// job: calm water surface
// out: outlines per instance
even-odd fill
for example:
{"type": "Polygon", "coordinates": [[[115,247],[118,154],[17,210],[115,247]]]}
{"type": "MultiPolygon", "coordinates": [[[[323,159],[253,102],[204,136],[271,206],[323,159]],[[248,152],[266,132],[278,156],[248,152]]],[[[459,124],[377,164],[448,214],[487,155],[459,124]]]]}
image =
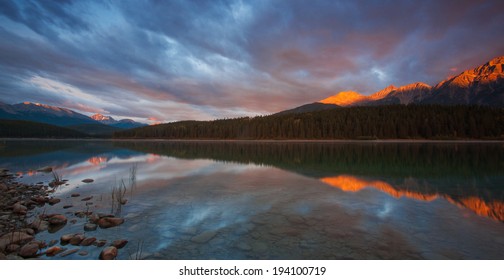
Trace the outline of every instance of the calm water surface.
{"type": "MultiPolygon", "coordinates": [[[[58,204],[35,209],[36,213],[65,213],[72,221],[55,233],[44,232],[37,235],[39,240],[58,240],[62,234],[82,232],[86,218],[74,215],[79,211],[111,213],[125,218],[125,223],[117,227],[86,232],[86,236],[105,240],[128,239],[128,245],[119,251],[119,259],[434,259],[504,259],[504,143],[327,143],[258,142],[76,141],[1,141],[0,146],[0,166],[19,173],[21,181],[28,183],[51,182],[52,175],[33,171],[45,166],[53,166],[68,184],[57,188],[53,195],[63,200],[58,204]],[[120,208],[111,199],[112,188],[124,185],[126,191],[124,195],[128,202],[120,208]],[[91,177],[95,182],[86,184],[80,181],[91,177]],[[88,206],[81,198],[93,196],[88,206]],[[64,210],[63,205],[74,205],[64,210]],[[79,197],[70,197],[78,192],[79,197]]],[[[97,259],[101,248],[90,246],[80,248],[90,253],[86,256],[70,255],[63,259],[97,259]]]]}

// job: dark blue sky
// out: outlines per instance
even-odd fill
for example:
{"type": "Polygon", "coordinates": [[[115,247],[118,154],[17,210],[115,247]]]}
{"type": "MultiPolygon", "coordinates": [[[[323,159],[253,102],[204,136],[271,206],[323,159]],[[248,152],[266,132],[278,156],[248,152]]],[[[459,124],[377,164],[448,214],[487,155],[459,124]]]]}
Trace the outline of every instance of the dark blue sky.
{"type": "Polygon", "coordinates": [[[0,1],[0,102],[11,103],[28,101],[66,107],[88,114],[99,113],[120,117],[130,117],[140,121],[152,120],[169,121],[185,119],[207,119],[267,114],[319,100],[343,90],[354,90],[368,95],[391,84],[398,86],[418,81],[433,85],[450,76],[504,54],[504,1],[260,1],[70,1],[7,1],[0,1]]]}

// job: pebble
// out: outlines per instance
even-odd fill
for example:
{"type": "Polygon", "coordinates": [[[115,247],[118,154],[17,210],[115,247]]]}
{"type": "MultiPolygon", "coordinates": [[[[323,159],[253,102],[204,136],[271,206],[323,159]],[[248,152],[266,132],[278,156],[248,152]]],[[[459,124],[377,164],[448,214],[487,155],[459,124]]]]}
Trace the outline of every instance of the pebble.
{"type": "Polygon", "coordinates": [[[50,256],[51,257],[56,255],[62,251],[64,250],[60,247],[58,246],[54,246],[49,248],[44,252],[47,256],[50,256]]]}
{"type": "Polygon", "coordinates": [[[69,243],[72,238],[75,234],[66,234],[62,236],[61,236],[60,240],[62,244],[64,244],[69,243]]]}
{"type": "Polygon", "coordinates": [[[80,200],[83,201],[88,201],[92,199],[93,197],[94,196],[90,196],[86,197],[80,200]]]}
{"type": "Polygon", "coordinates": [[[103,250],[100,254],[100,259],[103,260],[112,260],[116,258],[118,253],[118,251],[116,247],[110,246],[103,249],[103,250]]]}
{"type": "Polygon", "coordinates": [[[70,240],[69,243],[72,245],[78,246],[85,238],[84,235],[80,234],[78,234],[74,235],[70,240]]]}
{"type": "Polygon", "coordinates": [[[82,246],[89,246],[93,244],[97,239],[94,237],[90,237],[85,239],[79,244],[82,246]]]}
{"type": "Polygon", "coordinates": [[[98,224],[100,227],[101,228],[108,228],[117,226],[122,224],[123,222],[124,224],[124,219],[121,218],[105,217],[98,220],[98,224]]]}
{"type": "Polygon", "coordinates": [[[73,254],[80,250],[80,248],[76,248],[74,249],[68,250],[60,254],[61,257],[65,257],[69,255],[73,254]]]}
{"type": "Polygon", "coordinates": [[[86,183],[90,183],[94,182],[94,180],[89,178],[83,180],[80,182],[86,183]]]}
{"type": "Polygon", "coordinates": [[[50,205],[54,205],[60,202],[61,200],[57,198],[52,198],[48,200],[48,202],[50,205]]]}
{"type": "Polygon", "coordinates": [[[81,195],[77,193],[73,193],[75,194],[71,194],[71,197],[78,197],[81,195]]]}
{"type": "Polygon", "coordinates": [[[48,221],[50,225],[63,225],[67,223],[67,218],[63,215],[58,214],[51,216],[48,221]]]}
{"type": "Polygon", "coordinates": [[[88,254],[88,252],[83,250],[84,251],[80,251],[78,254],[78,255],[83,256],[87,256],[88,254]]]}
{"type": "Polygon", "coordinates": [[[94,243],[95,246],[99,247],[103,247],[107,242],[107,240],[102,240],[104,239],[100,240],[99,240],[94,243]]]}
{"type": "Polygon", "coordinates": [[[124,239],[119,239],[121,240],[116,240],[112,242],[111,246],[116,247],[118,249],[120,249],[124,247],[128,242],[128,241],[124,239]]]}
{"type": "Polygon", "coordinates": [[[92,223],[86,223],[84,226],[84,231],[95,231],[97,229],[97,225],[92,223]]]}
{"type": "Polygon", "coordinates": [[[64,204],[63,209],[67,209],[73,207],[73,205],[65,205],[64,204]]]}

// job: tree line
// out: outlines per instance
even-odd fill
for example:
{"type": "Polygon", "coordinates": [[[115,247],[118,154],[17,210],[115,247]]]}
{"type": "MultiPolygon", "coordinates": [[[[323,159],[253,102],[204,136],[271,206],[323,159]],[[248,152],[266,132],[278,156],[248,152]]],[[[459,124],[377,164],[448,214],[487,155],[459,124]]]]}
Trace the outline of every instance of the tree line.
{"type": "Polygon", "coordinates": [[[274,139],[278,140],[287,139],[305,139],[309,140],[318,139],[360,139],[364,140],[377,139],[504,139],[504,108],[497,108],[478,106],[406,105],[389,105],[389,106],[341,108],[305,113],[224,119],[209,121],[183,121],[157,125],[122,131],[114,133],[115,138],[151,138],[174,139],[274,139]]]}

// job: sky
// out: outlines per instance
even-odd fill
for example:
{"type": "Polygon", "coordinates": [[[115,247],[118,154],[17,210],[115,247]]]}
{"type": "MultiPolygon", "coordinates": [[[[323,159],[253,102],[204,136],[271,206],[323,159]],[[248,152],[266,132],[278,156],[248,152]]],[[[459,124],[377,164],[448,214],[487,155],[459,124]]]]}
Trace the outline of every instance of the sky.
{"type": "Polygon", "coordinates": [[[352,90],[368,95],[392,84],[399,86],[415,82],[424,82],[431,85],[504,54],[504,1],[425,0],[421,1],[323,1],[268,0],[156,1],[136,0],[56,1],[0,1],[0,102],[11,104],[28,101],[69,108],[88,115],[98,113],[150,123],[184,120],[205,120],[270,114],[320,100],[342,91],[352,90]]]}

